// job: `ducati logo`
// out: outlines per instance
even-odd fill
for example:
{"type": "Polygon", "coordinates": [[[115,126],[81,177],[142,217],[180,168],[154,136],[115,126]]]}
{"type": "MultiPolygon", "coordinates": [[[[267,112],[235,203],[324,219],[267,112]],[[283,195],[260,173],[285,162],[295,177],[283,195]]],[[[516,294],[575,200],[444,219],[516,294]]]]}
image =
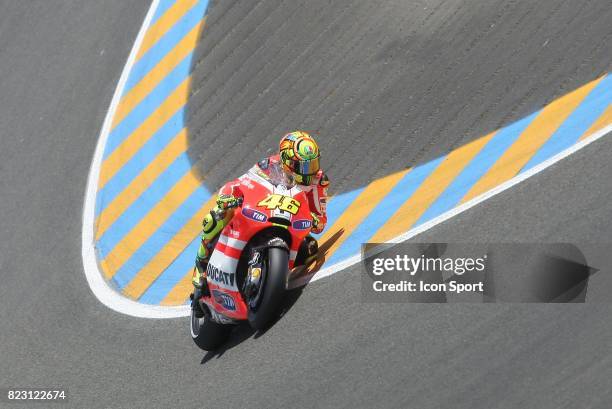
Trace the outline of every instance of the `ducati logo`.
{"type": "Polygon", "coordinates": [[[213,281],[227,285],[233,287],[235,279],[235,273],[229,273],[225,272],[220,269],[209,263],[207,267],[207,276],[213,281]]]}

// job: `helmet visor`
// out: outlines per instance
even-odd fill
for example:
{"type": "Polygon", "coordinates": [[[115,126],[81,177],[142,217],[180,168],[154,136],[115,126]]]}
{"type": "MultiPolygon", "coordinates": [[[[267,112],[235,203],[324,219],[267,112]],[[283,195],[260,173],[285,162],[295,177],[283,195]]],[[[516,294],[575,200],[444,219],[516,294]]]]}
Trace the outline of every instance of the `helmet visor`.
{"type": "Polygon", "coordinates": [[[319,157],[309,160],[305,160],[301,161],[297,160],[291,160],[287,161],[287,165],[291,170],[293,174],[295,181],[300,184],[307,185],[311,184],[314,177],[320,169],[320,164],[319,157]]]}
{"type": "Polygon", "coordinates": [[[295,161],[296,169],[295,167],[295,172],[302,175],[315,175],[319,171],[320,167],[319,161],[319,157],[309,160],[299,161],[295,161]]]}

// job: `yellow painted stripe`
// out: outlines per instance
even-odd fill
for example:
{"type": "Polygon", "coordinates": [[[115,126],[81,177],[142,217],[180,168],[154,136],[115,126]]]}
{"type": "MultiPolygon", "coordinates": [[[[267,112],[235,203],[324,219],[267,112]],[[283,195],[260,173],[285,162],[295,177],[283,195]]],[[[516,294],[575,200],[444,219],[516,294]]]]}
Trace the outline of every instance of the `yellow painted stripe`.
{"type": "Polygon", "coordinates": [[[181,305],[185,303],[193,289],[191,282],[192,274],[192,268],[190,268],[183,277],[171,290],[164,298],[160,303],[160,305],[169,306],[181,305]]]}
{"type": "Polygon", "coordinates": [[[164,198],[155,205],[151,211],[144,216],[134,228],[119,241],[111,252],[106,257],[104,261],[109,267],[109,273],[114,275],[123,265],[142,245],[174,212],[193,192],[201,184],[196,176],[194,171],[190,171],[184,176],[173,187],[164,198]]]}
{"type": "Polygon", "coordinates": [[[415,191],[411,197],[407,200],[401,206],[374,235],[369,242],[384,242],[405,232],[412,226],[443,192],[489,141],[496,133],[491,133],[452,151],[415,191]]]}
{"type": "Polygon", "coordinates": [[[198,0],[178,0],[148,29],[139,49],[136,60],[138,60],[162,37],[176,24],[186,12],[198,2],[198,0]]]}
{"type": "Polygon", "coordinates": [[[113,117],[113,128],[123,120],[152,90],[195,48],[201,29],[205,23],[206,17],[194,27],[191,32],[184,37],[152,70],[125,95],[122,98],[113,117]]]}
{"type": "Polygon", "coordinates": [[[137,175],[121,193],[116,196],[113,200],[102,212],[98,217],[96,224],[96,240],[98,240],[108,229],[143,192],[147,190],[160,174],[181,154],[186,152],[188,143],[187,132],[184,128],[156,157],[153,161],[149,163],[141,173],[137,175]]]}
{"type": "Polygon", "coordinates": [[[175,90],[157,109],[104,160],[101,169],[98,189],[102,189],[106,184],[131,158],[151,137],[170,118],[186,103],[189,94],[190,78],[186,78],[175,90]]]}
{"type": "Polygon", "coordinates": [[[114,272],[112,271],[110,266],[103,260],[100,260],[100,258],[98,258],[100,267],[105,278],[109,279],[113,276],[114,272]]]}
{"type": "Polygon", "coordinates": [[[123,289],[123,293],[129,297],[136,299],[140,298],[149,287],[163,272],[172,262],[176,257],[182,253],[185,249],[194,239],[201,229],[201,224],[205,213],[215,206],[216,195],[212,195],[210,199],[205,203],[201,207],[194,215],[168,243],[137,273],[129,284],[123,289]]]}
{"type": "Polygon", "coordinates": [[[318,241],[322,245],[339,231],[343,228],[343,233],[331,246],[326,252],[326,258],[329,258],[363,221],[370,213],[385,197],[406,174],[410,170],[404,170],[376,180],[368,185],[337,220],[332,226],[328,228],[318,241]]]}
{"type": "Polygon", "coordinates": [[[609,125],[612,124],[612,104],[607,107],[607,108],[604,112],[593,124],[581,137],[580,140],[582,140],[609,125]]]}
{"type": "Polygon", "coordinates": [[[470,190],[462,200],[463,203],[499,185],[515,176],[539,149],[554,133],[559,127],[580,104],[588,94],[603,78],[599,78],[556,100],[544,108],[529,125],[514,143],[470,190]]]}

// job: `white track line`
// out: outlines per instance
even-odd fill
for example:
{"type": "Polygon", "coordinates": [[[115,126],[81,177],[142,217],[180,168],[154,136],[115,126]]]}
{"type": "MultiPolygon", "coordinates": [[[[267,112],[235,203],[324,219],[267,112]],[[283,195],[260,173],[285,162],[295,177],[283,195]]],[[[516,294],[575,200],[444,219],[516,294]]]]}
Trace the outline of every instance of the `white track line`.
{"type": "Polygon", "coordinates": [[[124,67],[109,108],[107,112],[95,151],[89,174],[85,196],[83,214],[82,243],[82,254],[84,270],[90,288],[99,301],[108,307],[118,312],[136,317],[151,318],[168,318],[181,317],[189,314],[188,306],[168,307],[138,303],[123,296],[109,285],[99,268],[96,257],[94,232],[96,196],[100,170],[104,150],[110,131],[111,124],[130,72],[136,59],[136,55],[150,24],[160,0],[153,0],[124,67]]]}
{"type": "MultiPolygon", "coordinates": [[[[96,196],[100,169],[104,149],[116,109],[139,48],[160,0],[153,0],[121,75],[120,79],[104,121],[89,174],[83,212],[82,247],[83,266],[87,280],[92,291],[99,301],[108,307],[118,312],[132,316],[144,318],[172,318],[189,316],[189,306],[170,307],[138,303],[123,296],[108,284],[98,266],[95,249],[94,230],[96,196]]],[[[387,243],[399,243],[415,236],[459,214],[533,176],[579,150],[601,138],[612,131],[612,124],[599,131],[525,172],[520,174],[491,190],[413,229],[386,242],[387,243]]],[[[312,276],[303,277],[290,283],[292,288],[330,276],[361,261],[361,255],[357,254],[341,262],[322,269],[312,276]]]]}

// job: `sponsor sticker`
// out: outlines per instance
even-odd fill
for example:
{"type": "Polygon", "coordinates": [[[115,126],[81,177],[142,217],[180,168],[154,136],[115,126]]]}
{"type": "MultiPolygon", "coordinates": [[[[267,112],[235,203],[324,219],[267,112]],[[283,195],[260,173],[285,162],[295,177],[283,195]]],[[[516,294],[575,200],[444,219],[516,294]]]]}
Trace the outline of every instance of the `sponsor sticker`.
{"type": "Polygon", "coordinates": [[[253,190],[255,187],[248,175],[243,175],[238,179],[240,180],[242,185],[247,187],[248,189],[253,190]]]}
{"type": "Polygon", "coordinates": [[[225,285],[233,287],[235,280],[235,273],[228,273],[223,271],[209,262],[207,269],[207,277],[213,281],[219,283],[225,284],[225,285]]]}
{"type": "Polygon", "coordinates": [[[262,222],[262,223],[267,221],[267,216],[263,213],[251,208],[245,207],[243,208],[242,209],[242,213],[245,217],[249,218],[258,222],[262,222]]]}
{"type": "Polygon", "coordinates": [[[293,221],[292,225],[294,229],[301,230],[305,230],[310,229],[312,225],[312,221],[311,220],[303,219],[299,219],[301,220],[297,220],[293,221]]]}
{"type": "Polygon", "coordinates": [[[234,300],[232,296],[228,294],[218,290],[213,290],[212,293],[214,298],[216,302],[224,308],[228,310],[235,311],[236,309],[236,305],[234,300]]]}

